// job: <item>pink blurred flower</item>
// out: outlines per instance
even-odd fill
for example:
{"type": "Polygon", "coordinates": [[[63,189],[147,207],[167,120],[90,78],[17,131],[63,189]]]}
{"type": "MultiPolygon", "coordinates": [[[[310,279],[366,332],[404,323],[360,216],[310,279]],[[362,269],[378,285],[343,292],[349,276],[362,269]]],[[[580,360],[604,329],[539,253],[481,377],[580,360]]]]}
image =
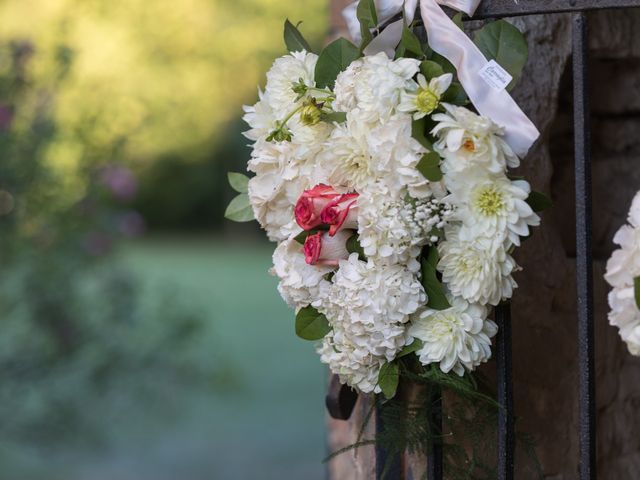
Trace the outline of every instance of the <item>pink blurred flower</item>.
{"type": "Polygon", "coordinates": [[[137,193],[138,183],[133,173],[128,168],[120,166],[111,166],[104,169],[101,176],[101,181],[109,190],[114,197],[120,200],[125,201],[133,199],[137,193]]]}

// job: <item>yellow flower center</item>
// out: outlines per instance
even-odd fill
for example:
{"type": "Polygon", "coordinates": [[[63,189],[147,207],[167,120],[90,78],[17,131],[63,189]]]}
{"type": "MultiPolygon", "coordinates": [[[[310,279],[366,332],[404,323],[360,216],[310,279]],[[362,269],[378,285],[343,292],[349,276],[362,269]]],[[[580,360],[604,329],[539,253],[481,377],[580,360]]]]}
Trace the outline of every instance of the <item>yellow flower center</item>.
{"type": "Polygon", "coordinates": [[[463,148],[469,152],[473,153],[476,149],[474,141],[471,139],[467,139],[463,144],[463,148]]]}
{"type": "Polygon", "coordinates": [[[475,203],[477,209],[485,216],[494,216],[503,210],[505,205],[502,192],[501,192],[494,186],[487,186],[480,191],[476,196],[475,203]]]}
{"type": "Polygon", "coordinates": [[[416,105],[418,110],[423,113],[428,114],[432,113],[439,105],[440,98],[436,93],[429,89],[420,89],[416,99],[416,105]]]}
{"type": "Polygon", "coordinates": [[[321,113],[319,109],[314,105],[306,105],[301,109],[300,114],[300,119],[303,125],[310,126],[317,124],[321,118],[321,113]]]}

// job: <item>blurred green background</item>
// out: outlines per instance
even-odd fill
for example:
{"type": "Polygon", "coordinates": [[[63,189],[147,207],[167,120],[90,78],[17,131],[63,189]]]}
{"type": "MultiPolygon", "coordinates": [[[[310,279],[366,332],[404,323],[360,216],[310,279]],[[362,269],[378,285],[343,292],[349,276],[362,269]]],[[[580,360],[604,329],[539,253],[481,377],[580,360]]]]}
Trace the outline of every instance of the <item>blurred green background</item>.
{"type": "Polygon", "coordinates": [[[221,218],[232,193],[226,185],[226,170],[244,171],[249,151],[241,134],[241,105],[257,100],[257,88],[274,58],[284,53],[281,35],[283,19],[304,20],[302,30],[315,46],[321,43],[327,27],[328,2],[272,0],[0,0],[0,480],[89,480],[318,479],[324,477],[323,395],[325,374],[311,346],[294,338],[292,313],[277,296],[275,279],[267,274],[272,248],[254,225],[230,225],[221,218]]]}

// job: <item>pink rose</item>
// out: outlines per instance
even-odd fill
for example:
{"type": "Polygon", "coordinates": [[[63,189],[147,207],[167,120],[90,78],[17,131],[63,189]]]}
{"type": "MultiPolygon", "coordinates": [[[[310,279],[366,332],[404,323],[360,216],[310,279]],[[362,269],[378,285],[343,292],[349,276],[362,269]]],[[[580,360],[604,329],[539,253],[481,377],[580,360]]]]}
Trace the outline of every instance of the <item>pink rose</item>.
{"type": "Polygon", "coordinates": [[[332,236],[325,232],[320,232],[308,236],[305,241],[304,248],[304,252],[306,259],[306,263],[310,265],[317,265],[338,266],[340,260],[349,258],[349,253],[346,246],[347,240],[354,234],[351,231],[343,230],[332,236]]]}
{"type": "Polygon", "coordinates": [[[332,237],[339,231],[343,229],[357,229],[357,203],[358,193],[344,194],[330,202],[325,206],[320,215],[322,223],[330,226],[329,233],[332,237]]]}
{"type": "Polygon", "coordinates": [[[318,227],[322,222],[321,217],[321,213],[326,205],[336,198],[340,196],[332,187],[322,184],[311,189],[304,191],[297,203],[294,211],[296,221],[300,227],[306,231],[318,227]]]}

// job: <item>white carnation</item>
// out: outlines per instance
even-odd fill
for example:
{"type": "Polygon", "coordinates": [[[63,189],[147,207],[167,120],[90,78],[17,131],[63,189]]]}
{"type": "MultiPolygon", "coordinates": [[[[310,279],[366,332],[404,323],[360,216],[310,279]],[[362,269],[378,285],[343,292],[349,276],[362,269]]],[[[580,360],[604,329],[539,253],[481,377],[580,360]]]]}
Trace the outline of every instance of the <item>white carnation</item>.
{"type": "Polygon", "coordinates": [[[265,98],[265,94],[259,90],[259,101],[252,106],[242,106],[245,113],[243,120],[249,125],[250,129],[242,134],[250,140],[256,141],[265,139],[276,127],[277,118],[269,103],[265,98]]]}
{"type": "Polygon", "coordinates": [[[504,133],[504,129],[500,127],[487,118],[479,116],[465,108],[443,103],[447,113],[440,113],[433,115],[432,119],[438,123],[431,132],[439,138],[434,147],[444,159],[442,166],[444,172],[459,171],[474,165],[479,165],[494,173],[503,173],[507,167],[515,168],[519,166],[519,160],[512,150],[501,137],[504,133]]]}
{"type": "Polygon", "coordinates": [[[384,187],[381,186],[358,196],[358,226],[359,240],[366,256],[377,264],[405,264],[412,271],[419,271],[420,265],[416,259],[420,253],[422,247],[430,242],[430,232],[435,228],[443,228],[450,213],[449,209],[435,198],[419,200],[394,199],[384,187]]]}
{"type": "Polygon", "coordinates": [[[497,332],[497,327],[495,323],[487,318],[488,309],[481,305],[468,303],[460,298],[449,297],[451,308],[439,311],[426,308],[413,316],[409,334],[423,342],[423,347],[415,352],[423,365],[439,363],[440,369],[445,373],[453,371],[460,376],[464,375],[465,369],[471,371],[491,358],[491,339],[497,332]]]}
{"type": "Polygon", "coordinates": [[[328,363],[332,371],[341,376],[341,380],[366,392],[381,390],[376,386],[378,369],[384,362],[393,360],[397,354],[407,343],[408,338],[406,326],[410,315],[426,302],[426,295],[417,277],[401,265],[379,266],[372,263],[360,261],[357,254],[352,254],[348,260],[342,260],[324,300],[318,308],[326,316],[334,331],[326,338],[320,350],[323,362],[328,363]]]}
{"type": "Polygon", "coordinates": [[[540,225],[540,217],[534,212],[526,201],[531,191],[529,183],[523,180],[512,181],[503,174],[493,175],[481,169],[474,168],[456,172],[451,172],[445,176],[445,182],[451,194],[444,199],[455,207],[452,219],[462,222],[460,237],[465,240],[471,240],[479,236],[491,237],[500,242],[504,241],[506,249],[513,245],[520,246],[520,237],[527,237],[530,233],[529,227],[540,225]]]}
{"type": "Polygon", "coordinates": [[[437,269],[442,272],[442,280],[448,287],[452,295],[461,297],[472,303],[497,305],[503,300],[511,298],[514,289],[517,285],[511,274],[518,269],[517,265],[502,243],[496,242],[486,236],[468,240],[460,239],[458,228],[451,228],[446,231],[446,240],[438,245],[440,259],[437,269]]]}
{"type": "Polygon", "coordinates": [[[288,305],[297,310],[321,301],[327,293],[330,283],[323,277],[334,269],[330,267],[308,265],[305,260],[305,256],[302,252],[302,246],[293,239],[288,239],[279,244],[273,255],[273,267],[270,272],[280,278],[278,290],[282,297],[288,305]]]}
{"type": "Polygon", "coordinates": [[[418,73],[420,62],[414,59],[403,58],[396,60],[390,59],[382,52],[375,55],[363,57],[353,62],[342,72],[337,77],[334,90],[336,98],[332,107],[337,111],[350,112],[357,108],[363,121],[371,123],[380,121],[384,122],[394,114],[400,102],[400,95],[406,89],[410,89],[413,83],[412,78],[418,73]]]}
{"type": "Polygon", "coordinates": [[[614,251],[607,264],[605,279],[613,288],[609,295],[609,304],[611,309],[608,317],[611,325],[618,327],[621,338],[626,342],[630,352],[634,355],[640,356],[640,310],[637,305],[635,295],[634,280],[640,276],[640,192],[634,197],[628,218],[630,225],[623,225],[614,236],[614,242],[621,247],[614,251]]]}
{"type": "Polygon", "coordinates": [[[422,198],[430,195],[429,183],[416,167],[427,150],[411,136],[411,115],[399,114],[391,118],[384,124],[372,126],[363,121],[360,116],[352,112],[347,115],[347,122],[336,125],[325,145],[325,150],[318,158],[327,174],[329,183],[336,188],[341,187],[363,193],[369,188],[376,188],[380,184],[384,185],[394,198],[401,198],[407,190],[414,198],[422,198]]]}
{"type": "Polygon", "coordinates": [[[315,67],[317,62],[318,56],[312,53],[304,51],[299,52],[293,52],[277,59],[267,74],[267,82],[265,90],[268,102],[272,109],[277,114],[278,120],[282,120],[295,109],[297,95],[293,90],[293,85],[301,80],[306,86],[311,87],[315,86],[315,67]]]}

